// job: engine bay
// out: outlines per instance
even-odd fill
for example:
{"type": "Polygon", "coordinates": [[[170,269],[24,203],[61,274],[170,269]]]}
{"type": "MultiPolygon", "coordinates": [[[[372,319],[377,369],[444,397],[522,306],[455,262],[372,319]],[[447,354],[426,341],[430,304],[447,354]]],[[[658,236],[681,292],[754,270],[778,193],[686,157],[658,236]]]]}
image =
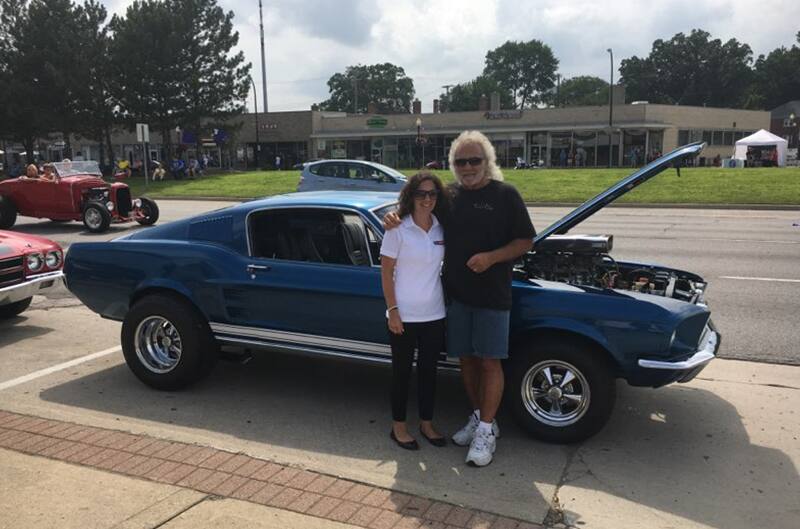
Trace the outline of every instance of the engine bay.
{"type": "Polygon", "coordinates": [[[617,262],[610,254],[613,247],[613,235],[553,235],[536,244],[534,250],[523,257],[522,268],[517,270],[526,279],[539,279],[561,282],[576,286],[586,286],[599,288],[624,290],[668,297],[692,303],[702,303],[706,285],[705,281],[697,275],[667,268],[637,263],[617,262]]]}

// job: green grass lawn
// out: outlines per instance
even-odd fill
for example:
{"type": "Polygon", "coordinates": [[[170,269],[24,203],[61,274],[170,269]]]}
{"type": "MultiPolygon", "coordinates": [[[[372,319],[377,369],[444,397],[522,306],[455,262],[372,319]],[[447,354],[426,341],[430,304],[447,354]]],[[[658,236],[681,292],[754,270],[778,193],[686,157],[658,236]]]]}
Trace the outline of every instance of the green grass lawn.
{"type": "MultiPolygon", "coordinates": [[[[680,178],[673,169],[665,171],[623,197],[620,202],[647,204],[668,203],[689,204],[800,204],[800,168],[785,168],[733,169],[707,168],[682,168],[680,178]]],[[[277,171],[228,172],[203,176],[201,179],[150,183],[146,187],[143,178],[133,178],[128,180],[135,196],[143,194],[153,197],[212,197],[253,198],[295,191],[299,178],[299,170],[277,171]]],[[[504,170],[505,180],[515,186],[527,202],[558,202],[578,204],[607,188],[630,173],[630,169],[540,169],[536,170],[504,170]]],[[[445,180],[450,182],[453,178],[449,171],[434,171],[445,180]]],[[[414,170],[405,170],[405,174],[413,174],[414,170]]]]}

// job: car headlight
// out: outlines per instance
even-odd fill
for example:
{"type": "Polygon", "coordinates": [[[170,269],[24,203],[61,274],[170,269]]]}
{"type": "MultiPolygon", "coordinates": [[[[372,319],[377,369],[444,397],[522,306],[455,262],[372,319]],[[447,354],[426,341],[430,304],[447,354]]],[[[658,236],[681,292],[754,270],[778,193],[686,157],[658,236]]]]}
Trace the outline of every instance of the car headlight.
{"type": "Polygon", "coordinates": [[[133,207],[138,208],[140,208],[142,204],[140,199],[134,199],[132,203],[133,207]]]}
{"type": "Polygon", "coordinates": [[[51,269],[56,269],[61,265],[62,261],[62,255],[60,251],[51,251],[46,254],[45,261],[47,267],[51,269]]]}
{"type": "Polygon", "coordinates": [[[44,259],[42,255],[38,253],[34,253],[27,256],[27,268],[32,272],[37,272],[43,267],[44,263],[44,259]]]}
{"type": "Polygon", "coordinates": [[[114,209],[114,205],[113,201],[108,201],[106,204],[106,206],[109,211],[113,211],[114,209]]]}

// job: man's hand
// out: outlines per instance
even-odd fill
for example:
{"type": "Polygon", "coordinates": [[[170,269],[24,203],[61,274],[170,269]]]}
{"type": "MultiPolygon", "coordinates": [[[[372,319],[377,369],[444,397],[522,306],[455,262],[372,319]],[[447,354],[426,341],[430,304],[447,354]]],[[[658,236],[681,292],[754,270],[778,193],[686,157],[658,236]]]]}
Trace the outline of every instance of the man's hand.
{"type": "Polygon", "coordinates": [[[400,217],[396,211],[391,211],[384,216],[383,221],[383,226],[385,230],[389,230],[399,227],[402,221],[400,217]]]}
{"type": "Polygon", "coordinates": [[[473,255],[466,263],[468,268],[475,273],[482,273],[495,264],[492,254],[489,252],[484,252],[473,255]]]}

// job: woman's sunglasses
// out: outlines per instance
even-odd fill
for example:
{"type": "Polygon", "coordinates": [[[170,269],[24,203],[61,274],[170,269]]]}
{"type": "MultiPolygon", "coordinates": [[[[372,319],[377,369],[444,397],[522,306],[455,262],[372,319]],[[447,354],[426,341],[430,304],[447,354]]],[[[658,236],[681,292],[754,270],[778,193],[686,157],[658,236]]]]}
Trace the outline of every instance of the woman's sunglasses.
{"type": "Polygon", "coordinates": [[[458,167],[463,167],[468,164],[472,166],[478,166],[483,162],[483,158],[477,157],[470,158],[460,158],[454,159],[454,165],[458,167]]]}
{"type": "Polygon", "coordinates": [[[427,191],[423,190],[417,190],[413,192],[413,196],[415,199],[424,200],[425,198],[436,199],[438,195],[438,191],[436,190],[427,191]]]}

